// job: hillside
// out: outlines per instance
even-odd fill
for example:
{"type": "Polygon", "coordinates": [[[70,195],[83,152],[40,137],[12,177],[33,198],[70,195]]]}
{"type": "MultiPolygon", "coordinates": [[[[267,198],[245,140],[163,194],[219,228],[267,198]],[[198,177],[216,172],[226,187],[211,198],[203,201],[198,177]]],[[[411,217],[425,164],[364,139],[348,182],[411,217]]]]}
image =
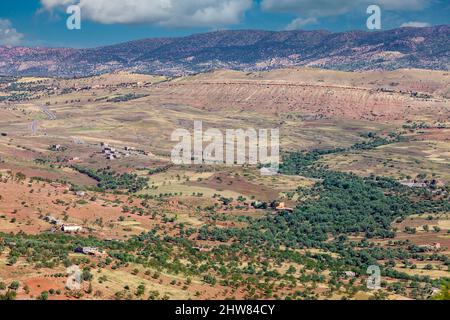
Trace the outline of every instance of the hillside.
{"type": "Polygon", "coordinates": [[[188,76],[169,78],[121,71],[74,79],[43,77],[0,77],[0,285],[0,299],[99,300],[171,299],[214,300],[296,299],[305,300],[430,299],[449,277],[450,147],[449,72],[413,69],[386,71],[349,72],[297,67],[264,71],[247,72],[222,69],[188,76]],[[263,176],[258,165],[193,164],[177,165],[172,162],[171,152],[177,143],[171,137],[175,129],[186,129],[188,138],[194,127],[194,121],[202,121],[203,132],[212,127],[225,134],[227,129],[253,129],[280,128],[280,175],[263,176]],[[385,285],[375,292],[366,288],[368,266],[379,265],[385,285]],[[80,267],[83,276],[79,289],[68,286],[67,264],[80,267]]]}
{"type": "Polygon", "coordinates": [[[441,70],[449,70],[450,60],[450,25],[444,25],[425,28],[405,28],[376,32],[353,31],[340,33],[331,33],[327,31],[283,31],[279,32],[242,30],[230,31],[220,31],[177,38],[146,39],[104,47],[89,49],[0,47],[0,74],[11,75],[57,76],[62,77],[86,76],[115,71],[126,71],[167,75],[183,75],[223,68],[246,71],[258,71],[284,67],[303,66],[350,71],[373,70],[392,70],[400,68],[417,68],[441,70]]]}

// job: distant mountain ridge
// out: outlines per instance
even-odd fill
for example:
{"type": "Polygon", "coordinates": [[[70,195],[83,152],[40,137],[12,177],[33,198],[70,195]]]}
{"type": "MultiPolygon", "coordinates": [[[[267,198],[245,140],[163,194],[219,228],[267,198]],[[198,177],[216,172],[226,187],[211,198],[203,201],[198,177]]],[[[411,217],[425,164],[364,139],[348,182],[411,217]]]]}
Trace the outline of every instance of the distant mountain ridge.
{"type": "Polygon", "coordinates": [[[32,75],[36,76],[79,77],[117,71],[125,71],[169,75],[183,75],[223,68],[246,71],[267,70],[276,68],[296,66],[306,66],[348,71],[371,70],[390,70],[400,68],[419,68],[441,70],[450,70],[450,24],[423,28],[402,28],[376,32],[354,31],[335,33],[324,31],[281,31],[237,30],[212,32],[177,38],[160,38],[139,40],[115,45],[89,49],[9,47],[0,46],[0,74],[12,76],[32,75]]]}

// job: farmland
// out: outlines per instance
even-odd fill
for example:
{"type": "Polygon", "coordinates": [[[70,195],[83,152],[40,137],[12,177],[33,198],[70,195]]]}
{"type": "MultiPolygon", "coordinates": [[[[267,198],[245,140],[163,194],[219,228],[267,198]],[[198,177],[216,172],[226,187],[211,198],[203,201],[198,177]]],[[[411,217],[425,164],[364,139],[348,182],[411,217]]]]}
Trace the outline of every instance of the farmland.
{"type": "Polygon", "coordinates": [[[431,299],[449,279],[450,217],[450,134],[449,73],[408,69],[386,72],[344,72],[327,70],[293,68],[251,73],[223,70],[172,78],[121,72],[77,79],[39,78],[5,78],[0,85],[0,297],[21,299],[412,299],[431,299]],[[231,129],[256,129],[279,128],[282,160],[278,176],[262,176],[257,165],[172,164],[172,132],[177,129],[193,130],[194,121],[202,121],[204,128],[231,129]],[[382,275],[380,289],[371,290],[366,286],[368,266],[379,266],[382,275]],[[77,266],[81,273],[81,288],[68,287],[67,267],[77,266]],[[95,254],[82,254],[77,248],[95,248],[95,254]],[[62,231],[64,225],[79,229],[71,234],[62,231]]]}

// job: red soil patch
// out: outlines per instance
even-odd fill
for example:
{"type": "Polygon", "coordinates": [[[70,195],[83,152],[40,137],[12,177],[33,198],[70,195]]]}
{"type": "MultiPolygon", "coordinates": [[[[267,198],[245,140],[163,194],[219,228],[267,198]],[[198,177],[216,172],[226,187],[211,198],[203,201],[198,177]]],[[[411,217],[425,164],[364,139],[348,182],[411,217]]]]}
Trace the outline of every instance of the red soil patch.
{"type": "Polygon", "coordinates": [[[249,196],[255,196],[255,199],[262,201],[273,201],[277,199],[279,194],[282,191],[271,189],[267,187],[255,184],[248,181],[241,177],[237,177],[228,175],[227,174],[219,173],[206,180],[199,182],[189,182],[188,185],[209,188],[216,190],[220,193],[222,191],[228,190],[243,194],[249,196]]]}

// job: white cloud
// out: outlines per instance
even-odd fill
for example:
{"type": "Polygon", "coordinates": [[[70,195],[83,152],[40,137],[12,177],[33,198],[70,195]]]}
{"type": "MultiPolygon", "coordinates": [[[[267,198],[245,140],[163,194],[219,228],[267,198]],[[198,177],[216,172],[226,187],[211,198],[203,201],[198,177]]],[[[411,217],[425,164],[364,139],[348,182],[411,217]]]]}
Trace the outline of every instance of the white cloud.
{"type": "Polygon", "coordinates": [[[265,11],[294,13],[306,17],[322,17],[342,15],[360,7],[360,11],[365,13],[367,6],[374,4],[379,5],[382,10],[399,10],[403,11],[420,10],[429,5],[434,0],[262,0],[261,6],[265,11]]]}
{"type": "Polygon", "coordinates": [[[418,28],[429,27],[430,25],[429,23],[425,22],[413,21],[409,21],[411,22],[406,22],[401,25],[400,27],[413,27],[418,28]]]}
{"type": "Polygon", "coordinates": [[[300,18],[294,19],[291,23],[287,25],[285,29],[288,30],[296,30],[301,28],[309,24],[314,24],[318,22],[318,21],[316,18],[312,17],[308,18],[300,18]]]}
{"type": "Polygon", "coordinates": [[[410,11],[414,11],[421,10],[425,8],[435,0],[367,0],[364,2],[371,4],[379,4],[382,9],[389,10],[410,11]]]}
{"type": "Polygon", "coordinates": [[[122,24],[147,23],[176,27],[197,26],[204,26],[215,27],[238,23],[241,19],[246,11],[252,7],[252,0],[94,0],[41,0],[42,7],[48,10],[59,9],[63,9],[69,5],[79,3],[80,4],[82,17],[97,22],[105,24],[122,23],[122,24]]]}
{"type": "Polygon", "coordinates": [[[12,24],[9,20],[5,19],[0,19],[0,45],[18,45],[21,41],[24,36],[20,33],[14,28],[13,29],[12,24]]]}

